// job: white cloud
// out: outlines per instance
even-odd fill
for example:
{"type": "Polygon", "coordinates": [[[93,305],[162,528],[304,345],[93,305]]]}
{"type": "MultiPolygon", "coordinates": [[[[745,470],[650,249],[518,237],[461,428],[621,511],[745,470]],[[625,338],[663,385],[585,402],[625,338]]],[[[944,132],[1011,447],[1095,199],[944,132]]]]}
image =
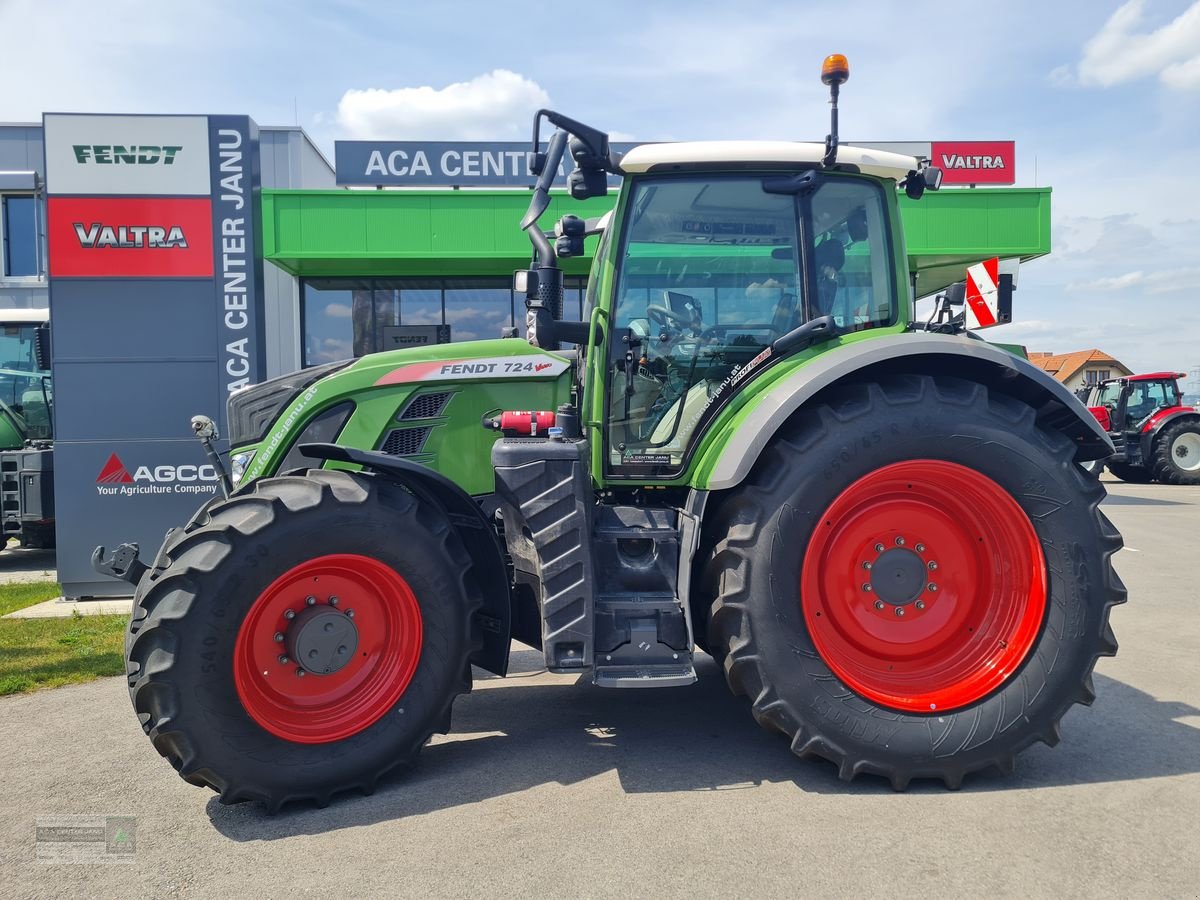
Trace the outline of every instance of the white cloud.
{"type": "Polygon", "coordinates": [[[337,303],[330,303],[325,306],[324,311],[325,315],[332,318],[352,318],[352,310],[349,305],[337,303]]]}
{"type": "Polygon", "coordinates": [[[1147,0],[1129,0],[1116,10],[1099,31],[1086,43],[1078,68],[1078,78],[1081,84],[1107,87],[1155,75],[1168,86],[1179,89],[1200,89],[1200,0],[1194,2],[1176,18],[1157,29],[1143,31],[1143,15],[1147,0]]]}
{"type": "Polygon", "coordinates": [[[1165,269],[1148,272],[1137,270],[1114,276],[1102,277],[1086,281],[1074,282],[1067,285],[1067,290],[1074,292],[1113,292],[1136,288],[1145,292],[1158,294],[1179,291],[1192,291],[1197,280],[1200,276],[1200,267],[1183,267],[1171,269],[1165,269]]]}
{"type": "Polygon", "coordinates": [[[347,90],[338,104],[337,120],[348,137],[361,138],[491,140],[524,137],[534,110],[551,104],[549,95],[539,84],[517,73],[503,69],[497,69],[464,82],[453,83],[439,89],[428,86],[383,89],[347,90]]]}

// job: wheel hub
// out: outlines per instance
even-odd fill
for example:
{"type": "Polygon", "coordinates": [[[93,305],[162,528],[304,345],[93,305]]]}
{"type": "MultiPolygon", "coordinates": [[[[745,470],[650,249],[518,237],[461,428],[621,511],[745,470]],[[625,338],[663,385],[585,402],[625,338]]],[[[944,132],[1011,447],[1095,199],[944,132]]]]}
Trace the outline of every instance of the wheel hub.
{"type": "Polygon", "coordinates": [[[330,606],[310,606],[295,616],[285,634],[285,645],[288,654],[303,670],[316,675],[328,675],[338,671],[351,661],[358,645],[358,633],[352,618],[330,606]]]}
{"type": "Polygon", "coordinates": [[[915,602],[920,598],[926,587],[926,563],[917,553],[904,547],[894,547],[881,554],[872,564],[870,582],[877,599],[894,606],[904,606],[915,602]]]}
{"type": "Polygon", "coordinates": [[[821,659],[846,686],[881,706],[907,712],[937,713],[961,708],[986,697],[1018,669],[1035,645],[1046,612],[1046,569],[1038,537],[1030,519],[1007,491],[982,473],[954,463],[937,460],[913,460],[889,464],[852,482],[826,509],[810,539],[801,568],[801,604],[807,630],[821,659]]]}
{"type": "Polygon", "coordinates": [[[421,657],[423,626],[418,599],[405,577],[382,561],[360,554],[330,554],[306,560],[281,573],[252,603],[237,633],[232,671],[238,695],[247,714],[266,731],[291,742],[316,744],[341,740],[365,730],[387,714],[403,696],[415,674],[421,657]]]}

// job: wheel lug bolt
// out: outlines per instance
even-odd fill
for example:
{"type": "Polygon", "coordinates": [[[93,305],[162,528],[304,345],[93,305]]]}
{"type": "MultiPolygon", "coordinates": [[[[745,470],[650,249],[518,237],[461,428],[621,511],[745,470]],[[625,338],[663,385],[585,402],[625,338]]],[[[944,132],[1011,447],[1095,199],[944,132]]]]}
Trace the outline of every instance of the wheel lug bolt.
{"type": "Polygon", "coordinates": [[[927,564],[928,569],[932,571],[938,569],[938,565],[936,561],[931,560],[927,564]]]}
{"type": "Polygon", "coordinates": [[[331,596],[328,601],[330,605],[336,607],[340,603],[340,599],[336,596],[331,596]]]}
{"type": "Polygon", "coordinates": [[[931,582],[927,585],[928,591],[933,592],[937,592],[938,588],[937,584],[931,582]]]}
{"type": "Polygon", "coordinates": [[[294,610],[289,609],[284,612],[285,619],[290,620],[294,619],[296,614],[294,610]]]}
{"type": "Polygon", "coordinates": [[[316,604],[316,600],[315,596],[307,596],[305,602],[307,606],[312,606],[316,604]]]}
{"type": "Polygon", "coordinates": [[[925,552],[925,546],[922,542],[915,545],[915,550],[919,553],[925,552]]]}
{"type": "Polygon", "coordinates": [[[904,607],[899,606],[895,608],[895,614],[900,617],[905,616],[904,607]]]}
{"type": "Polygon", "coordinates": [[[349,609],[345,611],[348,618],[353,618],[355,614],[353,609],[349,609]]]}
{"type": "Polygon", "coordinates": [[[870,570],[873,564],[869,561],[865,561],[861,563],[864,570],[870,570]]]}
{"type": "Polygon", "coordinates": [[[306,673],[303,668],[297,668],[296,673],[297,677],[305,677],[306,673]]]}
{"type": "Polygon", "coordinates": [[[875,552],[882,553],[885,549],[883,543],[877,543],[874,547],[875,552]]]}
{"type": "Polygon", "coordinates": [[[284,635],[280,632],[276,632],[274,635],[274,642],[284,642],[284,635]]]}
{"type": "Polygon", "coordinates": [[[917,600],[915,605],[918,610],[924,610],[926,606],[923,600],[917,600]]]}
{"type": "Polygon", "coordinates": [[[876,610],[883,610],[885,606],[884,602],[880,600],[876,600],[874,605],[876,610]]]}
{"type": "Polygon", "coordinates": [[[279,655],[278,660],[279,664],[285,665],[289,663],[289,658],[285,655],[279,655]]]}
{"type": "Polygon", "coordinates": [[[905,546],[905,539],[901,536],[897,536],[895,539],[895,544],[898,546],[905,546]]]}
{"type": "Polygon", "coordinates": [[[869,593],[873,591],[873,586],[869,583],[864,583],[862,586],[862,590],[869,593]]]}

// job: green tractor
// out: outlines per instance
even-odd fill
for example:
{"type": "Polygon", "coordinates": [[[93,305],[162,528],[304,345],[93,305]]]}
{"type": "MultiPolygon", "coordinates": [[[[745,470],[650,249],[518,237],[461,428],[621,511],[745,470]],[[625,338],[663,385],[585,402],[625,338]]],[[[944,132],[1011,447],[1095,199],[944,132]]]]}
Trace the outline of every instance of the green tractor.
{"type": "Polygon", "coordinates": [[[55,530],[53,480],[53,390],[51,381],[49,310],[41,309],[0,309],[0,490],[2,549],[9,539],[18,539],[22,547],[46,549],[55,547],[55,530]]]}
{"type": "Polygon", "coordinates": [[[953,315],[936,327],[918,326],[896,195],[938,188],[940,172],[910,157],[838,145],[835,98],[849,68],[836,56],[822,70],[834,98],[833,128],[825,143],[721,142],[642,145],[619,157],[604,133],[545,109],[534,118],[536,187],[522,226],[533,243],[533,265],[515,276],[527,304],[524,336],[379,353],[274,379],[232,396],[228,409],[234,487],[171,532],[150,566],[127,544],[99,568],[138,585],[126,646],[129,694],[147,736],[186,781],[218,790],[222,801],[327,801],[340,791],[371,791],[382,775],[413,760],[432,733],[448,731],[453,700],[471,689],[473,666],[504,676],[513,639],[542,650],[547,668],[609,688],[681,688],[694,684],[697,648],[713,656],[761,726],[781,733],[798,756],[830,759],[844,779],[871,772],[902,790],[913,778],[936,778],[955,788],[970,771],[1012,768],[1017,752],[1037,741],[1054,744],[1067,709],[1094,700],[1091,674],[1098,657],[1116,653],[1108,612],[1126,593],[1110,562],[1122,539],[1099,509],[1105,491],[1079,464],[1111,453],[1110,439],[1065,387],[1022,359],[963,331],[953,315]],[[538,223],[566,152],[575,160],[568,187],[575,198],[604,194],[610,174],[624,177],[612,217],[596,223],[565,215],[549,233],[538,223]],[[587,322],[561,321],[562,257],[579,254],[588,234],[600,233],[587,291],[587,322]],[[543,119],[557,127],[543,150],[538,131],[543,119]]]}

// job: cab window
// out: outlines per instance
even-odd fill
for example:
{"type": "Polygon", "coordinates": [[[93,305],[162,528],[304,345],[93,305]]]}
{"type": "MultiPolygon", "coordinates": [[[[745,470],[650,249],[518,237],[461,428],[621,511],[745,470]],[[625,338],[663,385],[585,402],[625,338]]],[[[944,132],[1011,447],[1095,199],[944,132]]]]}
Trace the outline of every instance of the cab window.
{"type": "Polygon", "coordinates": [[[844,333],[890,323],[894,296],[882,189],[867,179],[829,177],[807,196],[767,192],[761,175],[750,176],[641,179],[634,186],[618,251],[618,275],[614,298],[614,341],[610,342],[608,466],[638,474],[667,474],[682,468],[694,437],[751,373],[775,361],[768,350],[774,341],[816,316],[832,316],[844,333]]]}

